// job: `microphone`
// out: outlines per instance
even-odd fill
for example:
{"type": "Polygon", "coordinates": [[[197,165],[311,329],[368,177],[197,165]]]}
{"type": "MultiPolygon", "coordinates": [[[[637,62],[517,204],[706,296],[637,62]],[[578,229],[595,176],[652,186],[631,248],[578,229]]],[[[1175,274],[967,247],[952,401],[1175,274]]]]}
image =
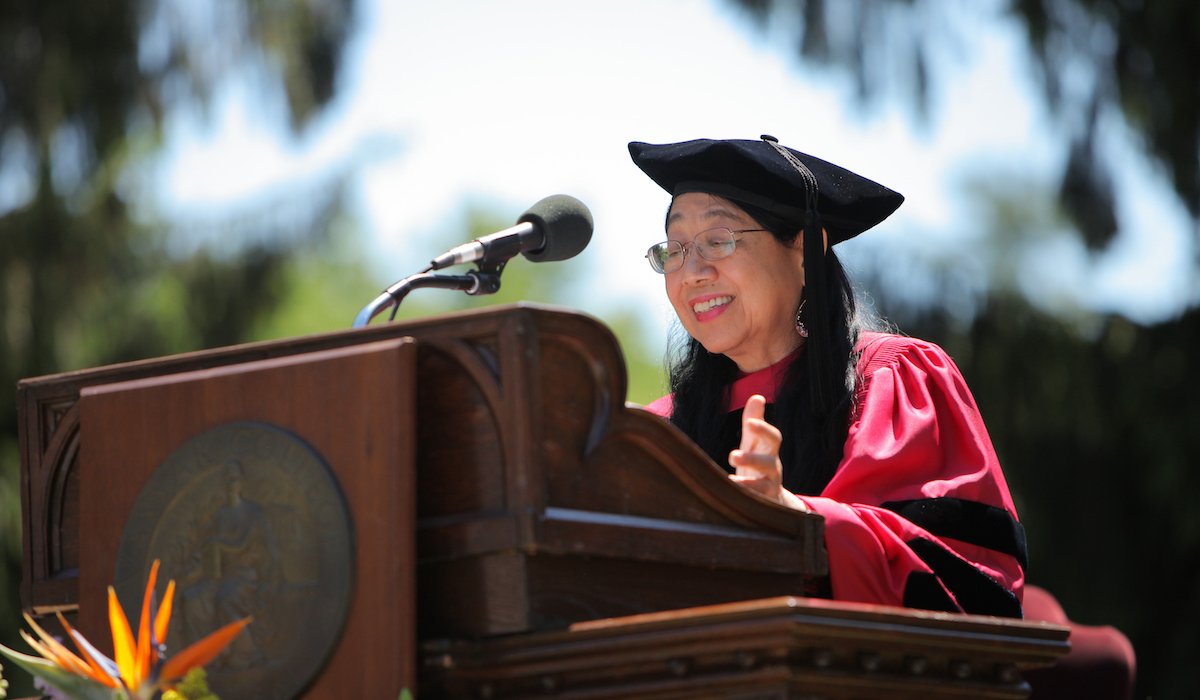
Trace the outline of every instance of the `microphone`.
{"type": "Polygon", "coordinates": [[[561,194],[547,197],[537,202],[519,218],[517,225],[457,247],[435,258],[427,271],[440,269],[454,265],[478,261],[481,266],[506,261],[519,253],[534,262],[557,261],[568,259],[580,253],[590,241],[593,231],[593,219],[587,207],[576,198],[561,194]]]}

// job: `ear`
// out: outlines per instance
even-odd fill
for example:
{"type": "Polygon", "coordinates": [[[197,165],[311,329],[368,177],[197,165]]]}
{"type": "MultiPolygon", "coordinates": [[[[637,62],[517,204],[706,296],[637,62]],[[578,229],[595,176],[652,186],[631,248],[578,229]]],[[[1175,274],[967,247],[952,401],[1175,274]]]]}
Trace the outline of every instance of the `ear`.
{"type": "Polygon", "coordinates": [[[794,265],[800,276],[800,283],[802,287],[804,283],[804,257],[803,234],[801,230],[790,243],[786,245],[787,256],[792,259],[794,265]]]}
{"type": "MultiPolygon", "coordinates": [[[[803,230],[800,230],[792,240],[790,247],[796,247],[803,248],[803,230]]],[[[823,248],[826,253],[829,249],[829,238],[827,229],[822,228],[822,234],[823,248]]]]}
{"type": "MultiPolygon", "coordinates": [[[[795,248],[803,250],[803,230],[801,230],[792,240],[789,247],[795,248]]],[[[822,234],[823,250],[827,253],[829,249],[829,239],[827,229],[822,228],[822,234]]]]}
{"type": "MultiPolygon", "coordinates": [[[[796,252],[796,263],[801,275],[801,285],[805,285],[804,281],[803,230],[801,230],[792,241],[789,248],[796,252]]],[[[828,229],[822,228],[822,234],[823,250],[827,253],[829,249],[828,229]]]]}

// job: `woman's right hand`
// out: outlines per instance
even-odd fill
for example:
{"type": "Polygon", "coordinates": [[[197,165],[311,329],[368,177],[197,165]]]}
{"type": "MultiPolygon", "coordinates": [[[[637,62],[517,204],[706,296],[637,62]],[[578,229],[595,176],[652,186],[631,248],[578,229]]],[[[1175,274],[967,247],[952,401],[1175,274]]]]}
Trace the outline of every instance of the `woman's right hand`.
{"type": "Polygon", "coordinates": [[[782,465],[778,455],[782,439],[782,433],[764,419],[766,399],[759,394],[750,397],[743,411],[740,448],[730,452],[729,463],[736,473],[730,479],[784,505],[806,512],[810,510],[803,500],[782,486],[782,465]]]}

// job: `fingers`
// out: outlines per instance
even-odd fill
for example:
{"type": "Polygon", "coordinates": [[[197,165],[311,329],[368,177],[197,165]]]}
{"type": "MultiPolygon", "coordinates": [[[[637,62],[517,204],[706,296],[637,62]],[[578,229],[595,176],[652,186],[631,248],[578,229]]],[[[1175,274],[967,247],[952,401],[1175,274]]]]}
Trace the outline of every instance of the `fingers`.
{"type": "Polygon", "coordinates": [[[749,452],[744,450],[732,450],[729,456],[729,464],[735,468],[737,475],[747,477],[773,479],[782,472],[780,461],[773,455],[762,453],[749,452]]]}
{"type": "Polygon", "coordinates": [[[731,476],[733,480],[774,500],[779,500],[780,496],[782,476],[782,467],[777,457],[770,454],[747,452],[743,450],[735,450],[730,452],[729,461],[730,465],[735,468],[735,474],[731,476]]]}
{"type": "Polygon", "coordinates": [[[781,464],[777,458],[771,458],[766,455],[747,453],[740,450],[735,450],[730,453],[729,463],[736,468],[738,474],[730,475],[730,480],[791,508],[805,512],[812,512],[805,501],[781,486],[781,464]]]}
{"type": "Polygon", "coordinates": [[[730,475],[729,479],[736,483],[760,494],[772,500],[778,500],[770,495],[771,489],[771,485],[767,480],[734,475],[730,475]]]}
{"type": "Polygon", "coordinates": [[[765,415],[765,409],[766,401],[763,395],[755,394],[748,399],[743,411],[743,419],[750,418],[759,420],[763,420],[765,415]]]}
{"type": "Polygon", "coordinates": [[[739,447],[742,451],[778,455],[782,439],[780,431],[764,420],[765,406],[765,398],[760,395],[755,395],[750,397],[743,411],[741,439],[739,447]]]}

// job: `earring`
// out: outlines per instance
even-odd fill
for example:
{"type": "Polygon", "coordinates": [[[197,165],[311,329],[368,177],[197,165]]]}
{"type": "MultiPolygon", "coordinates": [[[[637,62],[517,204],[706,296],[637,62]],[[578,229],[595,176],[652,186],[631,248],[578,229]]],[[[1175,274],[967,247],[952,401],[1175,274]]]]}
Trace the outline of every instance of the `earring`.
{"type": "Polygon", "coordinates": [[[807,338],[810,334],[801,319],[802,311],[806,300],[803,299],[797,311],[796,318],[796,332],[803,338],[807,338]]]}

